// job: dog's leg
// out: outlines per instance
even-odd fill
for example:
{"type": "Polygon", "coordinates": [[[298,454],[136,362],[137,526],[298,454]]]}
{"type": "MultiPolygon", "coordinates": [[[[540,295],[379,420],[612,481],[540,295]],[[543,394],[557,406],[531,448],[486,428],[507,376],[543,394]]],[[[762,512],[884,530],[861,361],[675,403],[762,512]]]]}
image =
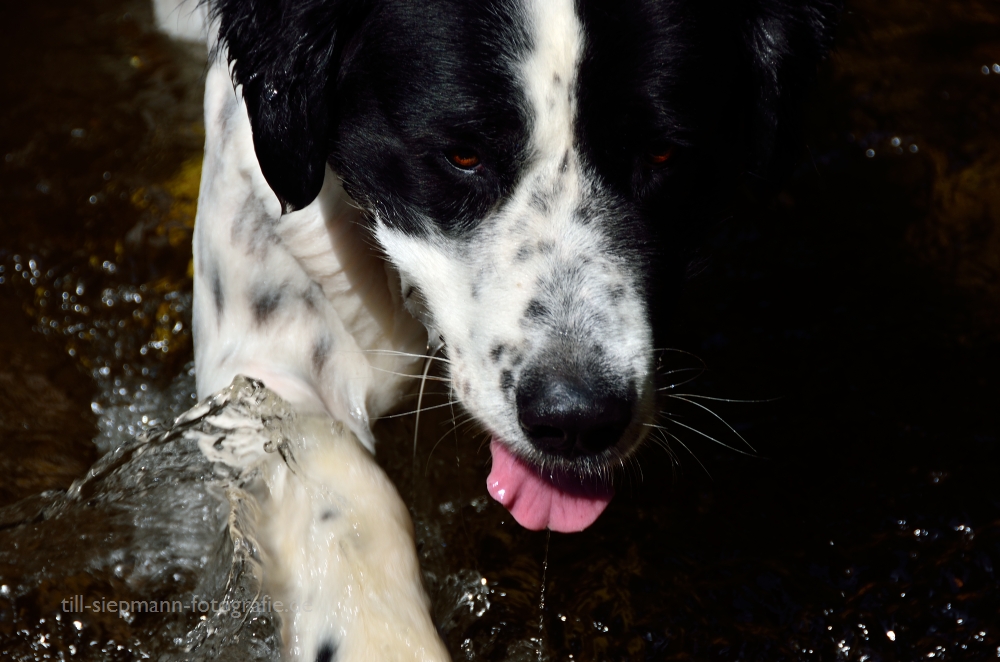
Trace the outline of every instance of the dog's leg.
{"type": "Polygon", "coordinates": [[[292,659],[310,662],[316,660],[402,662],[445,661],[449,659],[428,612],[429,602],[422,586],[409,513],[389,479],[353,434],[324,414],[298,415],[259,383],[238,377],[233,384],[185,415],[184,420],[205,416],[201,431],[188,430],[208,458],[236,470],[232,480],[243,499],[256,499],[263,523],[255,530],[241,532],[263,548],[265,605],[281,615],[284,642],[292,659]]]}
{"type": "Polygon", "coordinates": [[[423,327],[404,311],[398,296],[398,283],[382,258],[372,250],[360,214],[329,170],[323,190],[313,205],[283,216],[280,203],[263,178],[256,158],[247,112],[230,79],[223,55],[208,72],[205,97],[206,149],[194,240],[194,331],[198,392],[202,397],[227,385],[237,373],[257,377],[303,412],[326,412],[346,424],[370,448],[374,447],[368,420],[393,406],[419,369],[420,361],[400,353],[421,356],[427,344],[423,327]]]}
{"type": "Polygon", "coordinates": [[[282,576],[275,577],[275,593],[298,606],[296,613],[286,614],[286,640],[302,660],[416,661],[449,659],[428,612],[429,602],[422,588],[409,513],[386,475],[353,435],[321,415],[301,419],[300,428],[311,447],[303,447],[298,456],[287,464],[272,464],[268,479],[272,499],[266,507],[268,525],[261,540],[282,576]],[[337,652],[332,658],[323,657],[324,650],[337,652]]]}

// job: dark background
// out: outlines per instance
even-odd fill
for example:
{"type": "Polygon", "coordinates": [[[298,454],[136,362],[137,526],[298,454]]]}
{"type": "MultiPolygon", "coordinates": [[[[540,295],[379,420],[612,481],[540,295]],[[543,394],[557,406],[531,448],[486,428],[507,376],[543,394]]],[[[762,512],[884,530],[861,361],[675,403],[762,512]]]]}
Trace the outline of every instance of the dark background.
{"type": "MultiPolygon", "coordinates": [[[[675,392],[760,402],[703,401],[729,424],[680,399],[665,399],[664,423],[680,440],[650,445],[605,515],[585,534],[549,537],[520,531],[485,495],[486,455],[474,430],[431,453],[451,419],[422,419],[420,471],[410,461],[406,422],[381,429],[380,456],[413,509],[436,613],[455,658],[506,659],[536,648],[538,633],[551,659],[748,660],[849,660],[982,659],[1000,657],[1000,483],[1000,352],[1000,8],[990,2],[851,1],[808,113],[807,147],[801,166],[774,201],[745,205],[706,245],[704,269],[687,285],[673,346],[699,356],[708,370],[675,392]],[[447,578],[468,570],[489,578],[491,607],[482,616],[460,615],[461,596],[447,578]],[[545,607],[538,606],[545,560],[545,607]]],[[[151,30],[150,8],[138,1],[55,0],[0,5],[0,477],[0,507],[47,489],[66,489],[96,458],[97,412],[119,400],[121,385],[162,389],[191,358],[188,324],[190,237],[203,141],[199,86],[204,66],[195,48],[171,43],[151,30]]],[[[14,620],[0,618],[0,644],[27,611],[0,598],[14,620]]],[[[682,353],[664,353],[664,370],[701,365],[682,353]]]]}

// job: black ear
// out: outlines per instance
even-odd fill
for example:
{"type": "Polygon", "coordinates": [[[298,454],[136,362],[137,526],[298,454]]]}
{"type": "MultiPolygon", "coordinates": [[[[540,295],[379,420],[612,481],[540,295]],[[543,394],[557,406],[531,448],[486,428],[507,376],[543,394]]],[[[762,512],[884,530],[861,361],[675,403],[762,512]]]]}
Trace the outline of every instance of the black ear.
{"type": "Polygon", "coordinates": [[[286,212],[302,208],[314,200],[322,186],[329,149],[330,125],[330,95],[339,43],[342,39],[341,22],[344,2],[334,0],[218,0],[212,3],[213,14],[219,25],[220,47],[226,48],[235,85],[241,85],[252,128],[255,151],[265,179],[281,201],[286,212]]]}
{"type": "Polygon", "coordinates": [[[750,144],[752,155],[751,167],[756,174],[770,181],[780,180],[798,159],[800,118],[804,100],[815,79],[818,64],[832,45],[833,32],[842,7],[842,0],[758,0],[744,5],[749,13],[744,15],[744,39],[751,66],[751,82],[755,89],[755,105],[750,111],[749,126],[751,131],[750,144]]]}

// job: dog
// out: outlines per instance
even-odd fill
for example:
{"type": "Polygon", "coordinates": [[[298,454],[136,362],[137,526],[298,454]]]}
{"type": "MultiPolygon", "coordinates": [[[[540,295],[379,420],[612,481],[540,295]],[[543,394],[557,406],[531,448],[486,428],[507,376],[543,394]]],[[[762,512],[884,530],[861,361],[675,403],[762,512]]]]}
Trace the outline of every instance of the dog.
{"type": "Polygon", "coordinates": [[[206,152],[194,241],[194,333],[198,392],[206,397],[242,373],[261,380],[304,413],[324,413],[343,423],[372,451],[371,421],[395,407],[430,353],[443,351],[453,396],[490,435],[493,462],[486,488],[525,528],[577,532],[596,521],[613,496],[613,473],[643,442],[657,413],[656,357],[694,246],[723,215],[740,183],[777,181],[794,161],[799,109],[830,41],[839,6],[836,0],[632,0],[210,0],[207,17],[214,59],[206,80],[206,152]]]}
{"type": "Polygon", "coordinates": [[[492,436],[493,465],[487,488],[526,528],[577,531],[590,526],[612,497],[611,471],[640,446],[657,411],[654,358],[693,245],[722,213],[740,176],[776,177],[794,154],[797,113],[818,61],[826,51],[838,6],[826,0],[729,2],[682,0],[494,0],[472,3],[455,0],[214,0],[211,7],[224,60],[209,76],[208,153],[195,247],[195,337],[199,390],[215,391],[241,370],[330,412],[371,444],[368,421],[394,405],[403,385],[389,373],[411,374],[417,366],[403,355],[423,355],[426,342],[411,317],[423,323],[432,346],[445,346],[453,395],[492,436]],[[211,149],[219,132],[240,133],[219,149],[211,149]]]}
{"type": "MultiPolygon", "coordinates": [[[[392,483],[357,438],[324,413],[303,414],[281,400],[261,382],[237,376],[234,382],[180,417],[164,438],[181,436],[195,444],[216,469],[214,484],[221,483],[230,505],[229,534],[236,552],[222,604],[238,603],[241,589],[244,595],[268,603],[280,606],[281,638],[290,660],[440,662],[450,659],[429,614],[429,602],[422,586],[409,514],[392,483]]],[[[191,649],[200,647],[216,628],[226,629],[225,623],[202,621],[203,631],[189,635],[191,649]]]]}

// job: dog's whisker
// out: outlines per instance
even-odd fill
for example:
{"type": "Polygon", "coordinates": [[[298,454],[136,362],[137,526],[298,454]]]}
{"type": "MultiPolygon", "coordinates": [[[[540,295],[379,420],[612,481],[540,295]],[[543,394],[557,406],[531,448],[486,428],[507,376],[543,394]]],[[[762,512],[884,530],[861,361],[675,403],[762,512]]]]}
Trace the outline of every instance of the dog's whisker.
{"type": "MultiPolygon", "coordinates": [[[[699,465],[706,474],[711,480],[715,480],[707,468],[692,450],[677,436],[662,427],[661,429],[664,435],[675,441],[683,447],[699,465]]],[[[679,457],[677,460],[679,466],[679,457]]],[[[697,430],[691,430],[697,432],[697,430]]]]}
{"type": "MultiPolygon", "coordinates": [[[[429,472],[430,463],[434,453],[438,447],[447,437],[455,432],[456,427],[452,425],[452,428],[445,431],[433,445],[428,455],[427,461],[425,465],[425,477],[429,472]]],[[[465,421],[471,420],[471,417],[465,421]]]]}
{"type": "MultiPolygon", "coordinates": [[[[456,467],[461,463],[458,455],[460,443],[457,426],[457,419],[454,407],[452,404],[451,409],[451,413],[452,431],[455,441],[456,467]]],[[[453,388],[450,389],[451,400],[454,404],[455,401],[453,388]]],[[[472,418],[472,414],[467,414],[466,421],[472,418]]]]}
{"type": "Polygon", "coordinates": [[[705,368],[675,368],[659,374],[662,376],[668,376],[674,374],[685,372],[696,372],[703,373],[705,368]]]}
{"type": "Polygon", "coordinates": [[[425,386],[432,361],[430,360],[437,352],[439,348],[437,348],[426,357],[423,373],[420,386],[414,426],[413,447],[413,458],[414,464],[416,464],[417,448],[421,408],[425,386]]]}
{"type": "Polygon", "coordinates": [[[401,373],[382,368],[372,366],[374,370],[387,374],[407,378],[420,379],[423,381],[429,381],[447,383],[451,382],[450,378],[428,375],[414,375],[405,373],[401,373]]]}
{"type": "MultiPolygon", "coordinates": [[[[424,395],[430,396],[441,396],[447,399],[455,400],[457,402],[454,397],[454,393],[449,391],[441,390],[430,390],[430,385],[424,395]]],[[[400,400],[417,398],[419,393],[407,393],[400,396],[400,400]]]]}
{"type": "Polygon", "coordinates": [[[409,358],[416,358],[442,362],[445,363],[451,363],[451,360],[445,357],[439,357],[435,355],[428,355],[405,352],[387,349],[370,349],[368,350],[360,350],[361,353],[370,354],[382,354],[392,356],[397,356],[409,358]]]}
{"type": "Polygon", "coordinates": [[[630,479],[635,478],[640,485],[644,480],[641,466],[634,454],[626,454],[616,449],[613,449],[616,458],[622,470],[622,473],[630,479]]]}
{"type": "MultiPolygon", "coordinates": [[[[673,418],[668,417],[667,420],[673,424],[678,425],[699,435],[727,449],[742,455],[750,457],[756,457],[755,455],[729,445],[698,429],[680,422],[673,418]]],[[[665,430],[667,429],[653,424],[644,424],[649,426],[658,427],[665,430]]]]}
{"type": "Polygon", "coordinates": [[[698,361],[704,367],[708,368],[703,359],[697,355],[689,351],[676,348],[655,348],[651,351],[655,354],[678,353],[691,357],[698,361]]]}
{"type": "Polygon", "coordinates": [[[674,471],[680,466],[680,458],[670,443],[665,431],[661,430],[658,430],[659,435],[655,439],[656,443],[667,452],[669,458],[674,471]]]}
{"type": "Polygon", "coordinates": [[[666,374],[670,374],[674,372],[693,371],[699,372],[691,378],[661,387],[657,388],[657,392],[666,391],[686,385],[698,379],[704,373],[704,369],[678,369],[666,374]]]}
{"type": "Polygon", "coordinates": [[[756,451],[751,444],[724,419],[718,414],[706,406],[699,403],[693,400],[690,400],[678,394],[670,394],[669,397],[682,401],[695,406],[707,412],[720,421],[744,443],[754,454],[756,451]]]}
{"type": "Polygon", "coordinates": [[[668,442],[664,432],[662,430],[658,430],[658,436],[652,436],[651,438],[653,443],[658,447],[662,449],[666,452],[672,467],[676,468],[679,463],[678,457],[668,442]]]}
{"type": "Polygon", "coordinates": [[[398,413],[382,416],[373,420],[385,420],[410,416],[417,415],[423,411],[430,411],[454,405],[454,401],[440,404],[433,405],[405,412],[398,413]]]}
{"type": "Polygon", "coordinates": [[[721,398],[697,394],[681,393],[670,394],[670,397],[690,398],[708,400],[720,402],[745,404],[764,403],[769,403],[778,401],[782,399],[781,397],[770,398],[766,399],[739,399],[721,398]]]}

